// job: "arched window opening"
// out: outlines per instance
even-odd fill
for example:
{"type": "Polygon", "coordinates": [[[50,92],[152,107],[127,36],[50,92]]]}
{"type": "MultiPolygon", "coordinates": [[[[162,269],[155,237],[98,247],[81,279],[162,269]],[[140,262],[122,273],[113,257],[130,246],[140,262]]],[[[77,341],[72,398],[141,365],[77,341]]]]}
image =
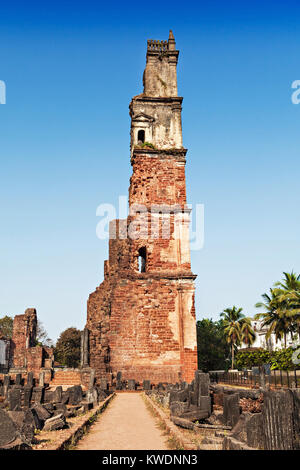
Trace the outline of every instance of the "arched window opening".
{"type": "Polygon", "coordinates": [[[139,249],[138,254],[138,260],[139,272],[144,273],[142,272],[146,272],[146,249],[147,248],[143,247],[139,249]]]}
{"type": "Polygon", "coordinates": [[[139,130],[138,133],[138,144],[139,142],[144,143],[145,141],[145,131],[143,130],[139,130]]]}

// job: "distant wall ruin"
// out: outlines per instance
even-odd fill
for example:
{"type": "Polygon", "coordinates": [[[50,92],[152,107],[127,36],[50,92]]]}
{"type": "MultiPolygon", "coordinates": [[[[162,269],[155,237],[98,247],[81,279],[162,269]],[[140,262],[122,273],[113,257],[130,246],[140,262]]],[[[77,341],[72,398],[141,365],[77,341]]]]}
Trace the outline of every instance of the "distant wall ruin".
{"type": "Polygon", "coordinates": [[[53,350],[50,348],[36,345],[37,323],[37,316],[36,309],[32,308],[28,308],[23,315],[15,315],[13,325],[13,332],[11,340],[2,340],[2,346],[0,345],[0,368],[5,354],[6,354],[6,359],[5,366],[1,372],[7,372],[8,368],[13,373],[20,373],[33,372],[37,378],[42,368],[46,372],[53,367],[53,350]]]}

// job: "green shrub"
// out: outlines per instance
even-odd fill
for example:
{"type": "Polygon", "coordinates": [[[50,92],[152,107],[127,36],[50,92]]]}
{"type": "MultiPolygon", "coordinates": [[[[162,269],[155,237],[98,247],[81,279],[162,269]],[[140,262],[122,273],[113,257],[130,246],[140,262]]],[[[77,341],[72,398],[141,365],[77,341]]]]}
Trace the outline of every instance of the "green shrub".
{"type": "Polygon", "coordinates": [[[277,369],[278,370],[289,370],[294,369],[297,367],[293,364],[292,359],[292,355],[294,351],[294,349],[290,347],[289,348],[276,351],[272,353],[271,360],[271,369],[273,370],[277,369]]]}
{"type": "Polygon", "coordinates": [[[244,350],[246,351],[241,350],[237,353],[235,362],[237,367],[241,369],[246,368],[250,368],[255,366],[259,366],[270,362],[270,355],[269,351],[262,349],[256,349],[251,350],[244,350]]]}
{"type": "Polygon", "coordinates": [[[272,370],[293,370],[298,367],[293,364],[292,359],[292,355],[294,351],[293,347],[288,347],[290,348],[278,350],[271,352],[261,349],[255,349],[241,350],[237,352],[236,359],[236,366],[240,369],[247,368],[251,368],[255,366],[259,366],[265,363],[270,363],[272,370]]]}
{"type": "Polygon", "coordinates": [[[155,147],[152,143],[146,142],[145,142],[141,145],[144,149],[144,147],[155,149],[155,147]]]}

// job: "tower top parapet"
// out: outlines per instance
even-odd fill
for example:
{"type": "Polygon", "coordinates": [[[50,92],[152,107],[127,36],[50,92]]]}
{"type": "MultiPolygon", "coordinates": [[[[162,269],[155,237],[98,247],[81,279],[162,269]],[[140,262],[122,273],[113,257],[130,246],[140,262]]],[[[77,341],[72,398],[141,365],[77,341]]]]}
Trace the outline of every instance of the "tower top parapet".
{"type": "MultiPolygon", "coordinates": [[[[134,97],[130,104],[131,128],[131,158],[136,147],[140,148],[144,144],[148,144],[158,151],[163,151],[167,149],[175,149],[183,152],[181,119],[182,97],[178,97],[177,84],[177,63],[179,52],[176,48],[174,36],[170,29],[168,40],[159,41],[151,39],[147,41],[147,45],[146,66],[143,77],[143,82],[144,88],[143,93],[134,97]]],[[[184,155],[182,155],[184,162],[185,160],[184,155]]]]}
{"type": "Polygon", "coordinates": [[[166,52],[168,49],[168,41],[164,40],[160,41],[161,40],[157,40],[149,39],[147,42],[147,51],[156,52],[166,52]]]}
{"type": "Polygon", "coordinates": [[[172,30],[170,30],[169,33],[169,39],[167,40],[160,40],[148,39],[147,42],[147,52],[160,54],[172,51],[176,52],[178,55],[178,51],[175,50],[175,41],[174,36],[172,30]]]}
{"type": "Polygon", "coordinates": [[[144,96],[153,97],[177,97],[177,73],[176,68],[179,52],[176,48],[176,45],[173,33],[170,29],[168,40],[157,40],[149,39],[147,43],[146,66],[143,79],[144,87],[144,96]]]}

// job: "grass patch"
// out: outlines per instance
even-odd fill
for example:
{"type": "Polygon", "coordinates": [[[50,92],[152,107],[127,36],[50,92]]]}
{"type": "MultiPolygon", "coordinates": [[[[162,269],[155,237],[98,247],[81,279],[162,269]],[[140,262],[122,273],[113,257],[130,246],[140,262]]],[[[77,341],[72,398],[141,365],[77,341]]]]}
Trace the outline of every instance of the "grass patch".
{"type": "MultiPolygon", "coordinates": [[[[163,432],[164,430],[163,435],[167,437],[167,441],[166,441],[168,449],[171,450],[184,450],[181,444],[169,430],[164,422],[157,413],[156,411],[151,404],[146,398],[145,394],[143,392],[142,397],[146,407],[151,414],[155,419],[157,422],[157,427],[159,427],[163,432]]],[[[160,407],[165,411],[164,407],[160,404],[160,407]]],[[[149,396],[150,400],[152,399],[149,396]]]]}

